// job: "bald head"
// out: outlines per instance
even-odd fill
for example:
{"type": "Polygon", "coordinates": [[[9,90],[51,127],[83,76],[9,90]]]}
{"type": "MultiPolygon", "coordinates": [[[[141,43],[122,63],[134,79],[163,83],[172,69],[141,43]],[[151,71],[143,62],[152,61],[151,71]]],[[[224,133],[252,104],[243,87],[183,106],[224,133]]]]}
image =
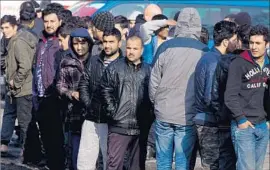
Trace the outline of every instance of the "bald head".
{"type": "Polygon", "coordinates": [[[158,14],[162,14],[162,12],[159,6],[155,4],[150,4],[145,8],[144,13],[144,19],[147,21],[151,21],[153,16],[157,15],[158,14]]]}

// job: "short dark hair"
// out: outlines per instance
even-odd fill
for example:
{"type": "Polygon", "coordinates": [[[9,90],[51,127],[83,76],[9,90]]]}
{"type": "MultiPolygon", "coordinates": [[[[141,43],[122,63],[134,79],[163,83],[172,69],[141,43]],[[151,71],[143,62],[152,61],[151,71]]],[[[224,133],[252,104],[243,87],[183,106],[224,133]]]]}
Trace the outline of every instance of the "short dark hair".
{"type": "Polygon", "coordinates": [[[63,10],[65,9],[64,6],[58,3],[49,3],[46,7],[47,9],[51,9],[60,10],[58,11],[63,10]]]}
{"type": "Polygon", "coordinates": [[[65,38],[69,35],[70,35],[72,31],[76,28],[75,23],[70,22],[68,23],[63,23],[59,29],[58,31],[58,35],[60,35],[65,38]]]}
{"type": "Polygon", "coordinates": [[[209,33],[207,29],[208,28],[202,27],[200,38],[200,41],[205,44],[208,44],[209,38],[209,33]]]}
{"type": "Polygon", "coordinates": [[[88,16],[85,16],[80,19],[84,22],[87,27],[87,29],[92,28],[92,18],[88,16]]]}
{"type": "Polygon", "coordinates": [[[115,17],[114,16],[115,24],[120,24],[120,26],[122,29],[130,27],[129,26],[129,22],[127,18],[121,15],[119,15],[115,17]]]}
{"type": "Polygon", "coordinates": [[[68,21],[72,16],[72,12],[70,10],[66,9],[62,10],[60,10],[59,17],[64,23],[68,21]]]}
{"type": "Polygon", "coordinates": [[[221,21],[217,23],[216,23],[214,27],[214,31],[213,35],[214,41],[215,46],[217,46],[221,45],[221,43],[224,39],[228,39],[232,38],[236,33],[237,35],[237,26],[234,22],[226,21],[221,21]]]}
{"type": "Polygon", "coordinates": [[[153,15],[152,20],[168,20],[168,17],[162,14],[158,14],[154,16],[153,15]]]}
{"type": "Polygon", "coordinates": [[[16,16],[12,15],[5,15],[1,18],[1,22],[0,22],[2,26],[4,23],[8,23],[13,26],[18,25],[16,18],[16,16]]]}
{"type": "Polygon", "coordinates": [[[61,20],[61,13],[64,9],[64,8],[61,4],[55,3],[50,3],[52,4],[48,4],[44,10],[42,12],[42,16],[44,19],[44,16],[52,14],[56,14],[59,20],[61,20]]]}
{"type": "Polygon", "coordinates": [[[240,25],[238,28],[238,35],[237,35],[239,40],[242,42],[242,46],[247,49],[248,49],[249,41],[249,35],[252,27],[250,25],[244,24],[246,25],[240,25]]]}
{"type": "Polygon", "coordinates": [[[88,29],[88,27],[86,23],[85,23],[83,18],[76,16],[71,18],[74,18],[76,21],[76,27],[79,28],[83,28],[88,29]]]}
{"type": "Polygon", "coordinates": [[[115,36],[119,42],[121,39],[121,33],[118,29],[114,28],[111,30],[105,30],[103,36],[103,37],[108,36],[115,36]]]}
{"type": "Polygon", "coordinates": [[[249,38],[252,36],[258,35],[262,35],[264,37],[264,41],[267,42],[269,42],[269,32],[268,28],[262,25],[258,25],[254,26],[251,28],[249,38]]]}

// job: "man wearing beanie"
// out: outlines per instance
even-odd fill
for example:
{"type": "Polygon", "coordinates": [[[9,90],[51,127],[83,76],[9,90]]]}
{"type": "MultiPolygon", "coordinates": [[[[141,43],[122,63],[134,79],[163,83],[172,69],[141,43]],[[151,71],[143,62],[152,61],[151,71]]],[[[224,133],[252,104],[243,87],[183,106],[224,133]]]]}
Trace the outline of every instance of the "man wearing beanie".
{"type": "Polygon", "coordinates": [[[103,35],[104,31],[109,31],[113,29],[115,24],[114,20],[114,16],[109,12],[105,11],[103,12],[101,12],[94,15],[93,18],[92,22],[93,26],[92,30],[94,39],[96,40],[92,50],[92,56],[99,55],[102,50],[103,50],[102,43],[103,35]]]}

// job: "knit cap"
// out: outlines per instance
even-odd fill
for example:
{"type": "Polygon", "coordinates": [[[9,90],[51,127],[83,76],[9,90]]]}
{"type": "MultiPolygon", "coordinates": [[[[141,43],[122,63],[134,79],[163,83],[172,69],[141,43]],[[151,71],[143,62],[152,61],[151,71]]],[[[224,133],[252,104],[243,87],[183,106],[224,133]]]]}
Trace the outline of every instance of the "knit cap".
{"type": "Polygon", "coordinates": [[[92,22],[95,27],[101,31],[110,30],[112,30],[114,27],[115,26],[114,17],[110,12],[104,11],[106,12],[100,12],[94,15],[92,22]]]}
{"type": "Polygon", "coordinates": [[[242,25],[251,25],[252,23],[251,24],[251,19],[250,15],[246,12],[240,12],[236,14],[235,17],[235,23],[241,26],[242,25]]]}

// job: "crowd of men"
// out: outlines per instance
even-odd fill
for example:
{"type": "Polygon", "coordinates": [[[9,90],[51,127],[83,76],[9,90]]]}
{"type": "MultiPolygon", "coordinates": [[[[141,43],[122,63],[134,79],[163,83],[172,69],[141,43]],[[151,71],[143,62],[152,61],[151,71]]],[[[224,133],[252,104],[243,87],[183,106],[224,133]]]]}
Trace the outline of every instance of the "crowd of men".
{"type": "Polygon", "coordinates": [[[15,16],[6,15],[1,18],[1,30],[3,34],[1,41],[1,68],[6,80],[6,93],[1,136],[1,156],[8,155],[8,148],[15,126],[15,120],[18,119],[18,145],[21,149],[22,163],[38,167],[45,166],[51,170],[92,170],[96,169],[113,170],[129,169],[134,170],[145,169],[146,159],[156,158],[157,170],[170,170],[174,161],[176,170],[187,170],[194,169],[197,151],[200,153],[201,162],[203,170],[262,170],[269,140],[270,96],[268,85],[270,81],[269,44],[269,28],[262,25],[252,25],[251,18],[248,13],[244,12],[229,15],[214,25],[213,34],[214,45],[211,49],[207,46],[209,38],[208,30],[204,28],[198,11],[191,7],[181,9],[172,20],[167,18],[157,5],[151,4],[146,7],[144,13],[136,13],[136,21],[130,20],[123,16],[114,16],[109,12],[100,12],[90,17],[76,17],[61,5],[56,3],[49,4],[42,11],[35,1],[28,1],[21,4],[19,21],[15,16]]]}

